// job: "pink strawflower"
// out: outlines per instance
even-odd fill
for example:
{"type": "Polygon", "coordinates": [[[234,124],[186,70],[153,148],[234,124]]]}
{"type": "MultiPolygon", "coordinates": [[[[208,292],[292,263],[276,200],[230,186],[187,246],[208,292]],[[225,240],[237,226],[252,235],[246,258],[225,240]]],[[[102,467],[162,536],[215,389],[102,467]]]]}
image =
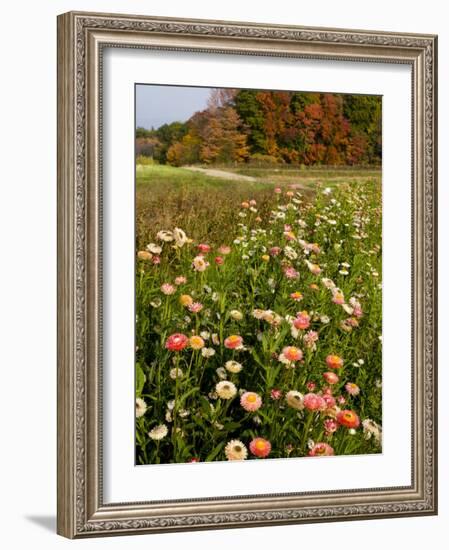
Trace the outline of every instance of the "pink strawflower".
{"type": "Polygon", "coordinates": [[[331,395],[327,393],[326,393],[324,394],[323,395],[323,400],[324,400],[326,404],[326,408],[329,409],[335,407],[336,403],[336,402],[335,398],[331,395]]]}
{"type": "Polygon", "coordinates": [[[339,396],[337,399],[338,403],[341,405],[345,404],[346,402],[346,400],[344,396],[339,396]]]}
{"type": "Polygon", "coordinates": [[[242,348],[243,344],[243,339],[241,336],[237,335],[231,335],[224,340],[224,346],[229,349],[238,349],[242,348]]]}
{"type": "Polygon", "coordinates": [[[357,396],[360,392],[360,389],[358,385],[354,383],[348,382],[345,386],[346,391],[351,395],[353,396],[357,396]]]}
{"type": "Polygon", "coordinates": [[[289,279],[296,279],[299,277],[299,273],[292,267],[291,266],[289,267],[284,268],[284,272],[285,276],[289,279]]]}
{"type": "Polygon", "coordinates": [[[355,317],[360,318],[363,316],[363,311],[361,307],[359,305],[358,307],[354,307],[353,312],[353,313],[355,317]]]}
{"type": "Polygon", "coordinates": [[[314,444],[314,445],[309,451],[308,455],[311,456],[330,456],[334,455],[334,450],[329,444],[322,442],[321,442],[314,444]]]}
{"type": "Polygon", "coordinates": [[[332,385],[336,384],[339,382],[339,378],[338,375],[333,372],[326,372],[322,374],[326,382],[332,385]]]}
{"type": "Polygon", "coordinates": [[[205,254],[209,253],[211,250],[211,249],[210,245],[203,243],[201,243],[197,245],[197,249],[201,252],[199,253],[205,254]]]}
{"type": "Polygon", "coordinates": [[[319,337],[318,332],[310,330],[303,337],[303,341],[306,347],[313,350],[316,349],[316,342],[318,341],[319,337]]]}
{"type": "Polygon", "coordinates": [[[316,384],[313,382],[307,382],[306,387],[310,392],[313,392],[316,388],[316,384]]]}
{"type": "Polygon", "coordinates": [[[296,318],[294,319],[293,324],[296,329],[304,330],[310,327],[310,316],[307,311],[301,311],[303,312],[298,313],[296,318]]]}
{"type": "Polygon", "coordinates": [[[261,437],[257,437],[250,442],[249,446],[251,453],[255,456],[259,458],[265,458],[270,454],[271,450],[271,443],[267,440],[261,437]]]}
{"type": "Polygon", "coordinates": [[[164,283],[163,285],[162,283],[161,289],[162,293],[166,295],[171,295],[175,293],[176,291],[176,287],[173,285],[169,283],[164,283]]]}
{"type": "Polygon", "coordinates": [[[248,412],[253,412],[258,410],[262,405],[262,399],[257,393],[253,392],[246,392],[241,395],[240,399],[240,403],[243,408],[248,412]]]}
{"type": "Polygon", "coordinates": [[[214,260],[217,265],[223,265],[224,263],[224,258],[220,256],[215,257],[215,260],[214,260]]]}
{"type": "Polygon", "coordinates": [[[301,292],[297,291],[290,294],[290,298],[292,298],[294,300],[299,302],[300,301],[303,299],[303,296],[301,292]]]}
{"type": "Polygon", "coordinates": [[[335,419],[327,418],[329,419],[325,419],[323,424],[326,435],[329,435],[335,432],[338,428],[338,424],[336,420],[335,419]]]}
{"type": "Polygon", "coordinates": [[[159,265],[161,263],[161,259],[160,256],[154,255],[151,260],[154,265],[159,265]]]}
{"type": "Polygon", "coordinates": [[[192,264],[193,269],[198,272],[204,272],[207,268],[209,266],[209,262],[208,262],[204,259],[203,255],[198,255],[193,259],[192,264]]]}
{"type": "Polygon", "coordinates": [[[189,340],[187,336],[181,333],[175,333],[169,336],[164,346],[171,351],[180,351],[187,347],[189,340]]]}
{"type": "Polygon", "coordinates": [[[343,359],[337,355],[331,354],[326,357],[326,363],[329,368],[335,369],[339,369],[343,367],[343,359]]]}
{"type": "Polygon", "coordinates": [[[319,265],[312,263],[306,260],[305,262],[310,272],[315,275],[319,275],[321,272],[322,271],[319,265]]]}
{"type": "Polygon", "coordinates": [[[199,312],[203,309],[203,305],[201,303],[197,302],[193,302],[193,303],[187,306],[187,308],[190,312],[194,313],[198,313],[199,312]]]}
{"type": "Polygon", "coordinates": [[[283,348],[281,355],[282,356],[287,360],[290,362],[294,362],[299,361],[303,358],[303,355],[302,350],[294,346],[288,346],[283,348]]]}
{"type": "Polygon", "coordinates": [[[350,304],[353,308],[353,313],[355,317],[360,318],[363,316],[363,311],[360,303],[356,298],[352,297],[351,297],[349,301],[350,304]]]}
{"type": "Polygon", "coordinates": [[[271,256],[278,256],[281,252],[281,248],[277,246],[275,246],[270,248],[269,252],[271,256]]]}
{"type": "Polygon", "coordinates": [[[274,188],[274,193],[279,194],[283,193],[282,192],[282,188],[278,187],[274,188]]]}
{"type": "Polygon", "coordinates": [[[338,305],[343,305],[345,302],[344,294],[338,289],[334,289],[333,292],[332,302],[338,305]]]}
{"type": "Polygon", "coordinates": [[[272,389],[270,393],[271,398],[274,400],[279,400],[282,396],[283,393],[282,392],[280,389],[272,389]]]}
{"type": "Polygon", "coordinates": [[[313,393],[309,393],[304,396],[303,401],[304,407],[311,411],[318,410],[323,410],[326,408],[326,404],[322,396],[313,393]]]}
{"type": "Polygon", "coordinates": [[[321,250],[318,244],[316,243],[308,243],[306,248],[315,254],[319,254],[321,250]]]}
{"type": "Polygon", "coordinates": [[[175,284],[178,285],[185,284],[187,282],[187,278],[184,276],[177,276],[175,280],[175,284]]]}
{"type": "Polygon", "coordinates": [[[222,245],[218,248],[218,252],[223,255],[227,255],[230,254],[232,248],[226,245],[222,245]]]}

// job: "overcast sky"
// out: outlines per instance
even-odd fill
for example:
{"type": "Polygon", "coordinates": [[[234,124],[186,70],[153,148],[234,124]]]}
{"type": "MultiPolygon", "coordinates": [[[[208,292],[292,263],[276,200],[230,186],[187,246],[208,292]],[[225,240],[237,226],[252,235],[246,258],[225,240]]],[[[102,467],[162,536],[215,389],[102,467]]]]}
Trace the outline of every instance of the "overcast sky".
{"type": "Polygon", "coordinates": [[[136,85],[136,126],[151,129],[152,127],[157,128],[166,123],[170,123],[176,121],[186,121],[197,111],[202,110],[206,108],[211,88],[205,88],[181,86],[146,85],[136,85]]]}

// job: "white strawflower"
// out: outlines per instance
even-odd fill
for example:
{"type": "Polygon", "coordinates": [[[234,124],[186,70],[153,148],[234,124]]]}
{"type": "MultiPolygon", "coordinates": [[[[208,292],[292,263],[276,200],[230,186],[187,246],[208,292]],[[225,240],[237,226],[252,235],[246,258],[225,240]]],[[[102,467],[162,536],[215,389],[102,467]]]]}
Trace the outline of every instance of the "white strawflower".
{"type": "Polygon", "coordinates": [[[145,401],[144,400],[140,398],[136,398],[136,418],[140,417],[144,415],[147,409],[147,405],[145,401]]]}
{"type": "Polygon", "coordinates": [[[272,287],[272,289],[276,288],[276,282],[273,278],[269,278],[267,282],[271,289],[272,287]]]}
{"type": "Polygon", "coordinates": [[[321,280],[324,286],[329,289],[332,289],[336,287],[335,283],[330,279],[328,278],[322,278],[321,280]]]}
{"type": "Polygon", "coordinates": [[[252,313],[253,317],[259,320],[263,319],[265,312],[264,310],[260,309],[254,309],[252,313]]]}
{"type": "Polygon", "coordinates": [[[289,259],[294,260],[298,258],[298,255],[296,251],[291,247],[287,245],[286,247],[285,245],[284,252],[285,256],[289,259]]]}
{"type": "Polygon", "coordinates": [[[299,392],[294,390],[290,390],[292,391],[287,392],[286,397],[287,404],[291,407],[298,410],[303,410],[304,408],[303,399],[303,395],[299,392]]]}
{"type": "Polygon", "coordinates": [[[149,243],[146,247],[146,249],[150,252],[154,254],[160,254],[162,251],[162,247],[154,243],[149,243]]]}
{"type": "Polygon", "coordinates": [[[177,367],[171,369],[169,375],[172,380],[181,379],[183,376],[183,372],[181,368],[177,367]]]}
{"type": "Polygon", "coordinates": [[[238,310],[231,310],[230,313],[230,317],[235,320],[238,321],[242,320],[243,318],[243,314],[238,310]]]}
{"type": "Polygon", "coordinates": [[[183,230],[179,228],[175,228],[173,232],[173,236],[175,241],[176,246],[180,248],[184,246],[188,241],[190,239],[188,239],[186,234],[183,230]]]}
{"type": "Polygon", "coordinates": [[[160,424],[148,432],[149,437],[153,440],[157,440],[155,441],[162,440],[168,433],[168,429],[166,425],[164,424],[160,424]]]}
{"type": "Polygon", "coordinates": [[[369,440],[373,436],[375,440],[379,445],[382,435],[382,427],[374,421],[368,418],[362,421],[363,431],[365,439],[369,440]]]}
{"type": "Polygon", "coordinates": [[[354,310],[351,306],[345,303],[343,304],[341,304],[341,306],[347,314],[352,315],[352,314],[354,310]]]}
{"type": "Polygon", "coordinates": [[[246,446],[239,440],[230,440],[226,445],[224,450],[226,458],[230,461],[233,460],[244,460],[248,457],[248,452],[246,446]]]}
{"type": "Polygon", "coordinates": [[[226,400],[232,399],[237,393],[237,389],[236,387],[232,382],[228,381],[222,381],[218,383],[217,383],[215,388],[218,395],[221,399],[225,399],[226,400]]]}
{"type": "Polygon", "coordinates": [[[242,370],[243,366],[238,362],[234,360],[230,360],[226,362],[225,365],[226,370],[232,373],[238,373],[242,370]]]}
{"type": "Polygon", "coordinates": [[[201,351],[203,357],[208,358],[213,357],[211,356],[215,355],[215,350],[212,348],[208,348],[204,347],[201,351]]]}
{"type": "Polygon", "coordinates": [[[218,376],[221,380],[226,380],[227,378],[227,373],[224,367],[218,367],[216,370],[216,372],[218,376]]]}
{"type": "Polygon", "coordinates": [[[172,232],[167,230],[162,230],[157,233],[157,237],[158,239],[163,241],[164,242],[170,242],[174,240],[174,237],[172,232]]]}

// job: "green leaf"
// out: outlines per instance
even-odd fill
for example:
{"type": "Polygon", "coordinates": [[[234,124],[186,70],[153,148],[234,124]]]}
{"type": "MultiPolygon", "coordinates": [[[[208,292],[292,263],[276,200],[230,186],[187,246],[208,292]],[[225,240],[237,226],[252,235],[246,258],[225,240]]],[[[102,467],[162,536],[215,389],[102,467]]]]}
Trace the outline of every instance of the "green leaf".
{"type": "Polygon", "coordinates": [[[218,444],[216,448],[206,457],[205,462],[209,462],[213,460],[221,451],[225,444],[223,441],[222,443],[218,444]]]}
{"type": "Polygon", "coordinates": [[[139,363],[136,363],[136,396],[140,398],[146,378],[144,373],[139,363]]]}
{"type": "Polygon", "coordinates": [[[204,396],[200,396],[200,402],[201,408],[205,417],[208,419],[212,411],[210,404],[210,403],[204,396]]]}
{"type": "Polygon", "coordinates": [[[222,428],[226,431],[233,431],[240,427],[240,423],[238,422],[229,422],[224,424],[224,428],[222,428]]]}
{"type": "Polygon", "coordinates": [[[193,388],[184,394],[179,398],[179,403],[181,407],[185,402],[189,396],[190,396],[198,391],[199,391],[199,387],[195,387],[193,388]]]}

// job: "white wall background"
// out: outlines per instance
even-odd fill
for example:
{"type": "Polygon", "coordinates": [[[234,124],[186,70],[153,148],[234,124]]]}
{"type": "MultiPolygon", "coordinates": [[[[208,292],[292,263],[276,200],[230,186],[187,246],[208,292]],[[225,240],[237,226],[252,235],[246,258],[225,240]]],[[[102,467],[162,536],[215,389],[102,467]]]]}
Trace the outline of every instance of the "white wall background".
{"type": "Polygon", "coordinates": [[[1,522],[0,539],[4,548],[65,548],[71,544],[83,549],[88,547],[141,548],[147,547],[170,548],[180,544],[185,549],[256,547],[261,550],[283,543],[306,547],[310,545],[362,545],[367,550],[390,546],[395,539],[410,550],[432,546],[449,533],[449,477],[447,465],[449,411],[444,402],[445,390],[449,384],[449,376],[445,359],[449,354],[448,321],[445,313],[448,302],[449,257],[446,237],[449,233],[449,217],[446,212],[449,205],[449,172],[445,153],[449,148],[448,112],[449,82],[449,34],[445,3],[437,0],[397,2],[378,0],[368,4],[353,0],[325,0],[301,3],[288,0],[245,2],[234,0],[216,4],[207,0],[168,0],[156,3],[133,0],[71,0],[31,2],[17,0],[2,5],[0,113],[0,225],[1,258],[0,279],[0,368],[3,376],[0,384],[1,452],[0,459],[0,494],[1,522]],[[440,513],[438,517],[341,523],[99,539],[71,542],[55,535],[56,493],[56,116],[56,14],[70,10],[80,10],[322,26],[431,33],[439,33],[440,158],[440,341],[440,513]]]}

